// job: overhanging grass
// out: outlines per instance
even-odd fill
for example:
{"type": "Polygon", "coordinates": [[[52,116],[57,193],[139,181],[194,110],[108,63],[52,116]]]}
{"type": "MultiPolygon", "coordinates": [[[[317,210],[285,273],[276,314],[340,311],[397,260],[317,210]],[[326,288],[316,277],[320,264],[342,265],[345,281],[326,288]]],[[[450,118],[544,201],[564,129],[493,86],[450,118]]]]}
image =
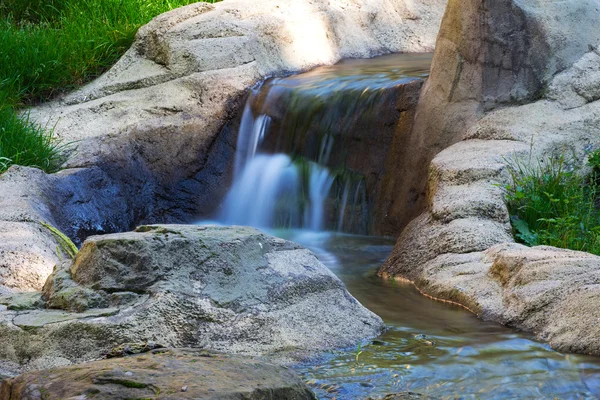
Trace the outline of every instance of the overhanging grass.
{"type": "Polygon", "coordinates": [[[19,117],[11,107],[5,106],[0,108],[0,172],[2,172],[13,164],[34,167],[41,169],[47,172],[55,172],[60,168],[64,161],[64,149],[60,142],[54,139],[51,130],[47,130],[30,122],[27,116],[23,117],[19,117]]]}
{"type": "MultiPolygon", "coordinates": [[[[533,165],[518,161],[512,162],[509,169],[513,183],[506,186],[507,201],[515,234],[518,240],[530,246],[545,245],[584,251],[600,255],[600,213],[597,207],[597,203],[600,192],[597,185],[597,172],[600,172],[600,166],[593,166],[592,176],[584,177],[579,171],[569,167],[562,156],[533,165]]],[[[591,164],[596,156],[600,159],[600,153],[595,153],[590,159],[591,164]]]]}
{"type": "Polygon", "coordinates": [[[108,69],[131,45],[138,28],[157,15],[175,8],[195,2],[195,0],[0,0],[0,128],[2,132],[0,139],[0,157],[6,158],[0,164],[0,174],[6,167],[6,159],[15,164],[26,162],[50,172],[56,170],[62,147],[53,142],[49,133],[45,133],[26,119],[15,117],[14,112],[24,106],[47,100],[62,92],[72,89],[96,77],[108,69]],[[46,157],[37,159],[37,155],[46,157]]]}

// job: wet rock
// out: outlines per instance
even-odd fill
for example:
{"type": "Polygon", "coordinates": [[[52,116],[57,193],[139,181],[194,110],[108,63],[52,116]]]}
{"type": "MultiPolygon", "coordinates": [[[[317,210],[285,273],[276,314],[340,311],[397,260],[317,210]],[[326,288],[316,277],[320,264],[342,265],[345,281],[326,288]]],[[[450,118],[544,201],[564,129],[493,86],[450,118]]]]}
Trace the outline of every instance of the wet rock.
{"type": "Polygon", "coordinates": [[[110,399],[156,398],[175,399],[274,399],[315,399],[314,395],[290,369],[254,359],[224,355],[189,349],[160,349],[143,355],[98,361],[86,364],[27,373],[12,379],[5,380],[0,387],[0,400],[17,399],[77,399],[81,398],[110,399]]]}
{"type": "Polygon", "coordinates": [[[304,358],[321,351],[356,345],[360,340],[378,335],[384,327],[382,320],[366,309],[348,293],[342,282],[311,253],[297,244],[269,236],[252,228],[238,227],[205,227],[193,225],[153,225],[140,227],[134,232],[89,237],[72,264],[65,263],[58,267],[45,285],[46,304],[57,309],[0,312],[0,321],[4,314],[10,325],[25,331],[9,330],[0,335],[0,340],[11,340],[11,335],[30,335],[30,342],[39,341],[46,346],[41,355],[34,353],[32,360],[42,357],[60,357],[76,362],[86,361],[109,353],[117,346],[129,343],[155,343],[171,347],[201,347],[206,349],[251,355],[269,354],[282,362],[304,358]],[[70,335],[72,342],[68,349],[53,342],[55,338],[70,335]],[[91,299],[105,299],[113,307],[97,308],[91,299]]]}
{"type": "MultiPolygon", "coordinates": [[[[403,392],[401,393],[391,394],[387,395],[380,400],[435,400],[435,398],[417,393],[413,392],[403,392]]],[[[377,399],[371,398],[367,399],[370,400],[375,400],[377,399]]]]}

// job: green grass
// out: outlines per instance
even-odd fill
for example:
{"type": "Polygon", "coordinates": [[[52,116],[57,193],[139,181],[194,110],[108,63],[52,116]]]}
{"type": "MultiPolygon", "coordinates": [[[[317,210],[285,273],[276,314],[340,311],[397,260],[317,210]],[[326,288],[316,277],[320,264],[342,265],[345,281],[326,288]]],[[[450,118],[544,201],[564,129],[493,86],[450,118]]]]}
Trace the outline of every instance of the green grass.
{"type": "Polygon", "coordinates": [[[583,176],[580,170],[571,168],[563,156],[546,160],[535,165],[517,161],[511,162],[509,168],[512,178],[512,183],[506,186],[507,202],[516,238],[521,242],[531,246],[546,245],[589,252],[600,255],[600,213],[597,206],[600,193],[597,178],[600,174],[600,151],[590,156],[591,176],[583,176]]]}
{"type": "Polygon", "coordinates": [[[19,117],[13,108],[8,106],[0,107],[0,173],[9,167],[14,164],[35,167],[48,172],[53,172],[58,170],[64,162],[64,146],[54,138],[51,130],[47,130],[30,122],[27,116],[23,117],[19,117]]]}
{"type": "Polygon", "coordinates": [[[15,118],[15,112],[25,106],[48,100],[63,92],[71,90],[107,71],[131,45],[138,29],[157,15],[175,8],[195,2],[195,0],[0,0],[0,119],[0,161],[0,173],[11,164],[31,165],[52,173],[59,168],[64,147],[52,140],[51,133],[45,133],[25,118],[15,118]],[[24,146],[18,144],[23,140],[24,146]]]}

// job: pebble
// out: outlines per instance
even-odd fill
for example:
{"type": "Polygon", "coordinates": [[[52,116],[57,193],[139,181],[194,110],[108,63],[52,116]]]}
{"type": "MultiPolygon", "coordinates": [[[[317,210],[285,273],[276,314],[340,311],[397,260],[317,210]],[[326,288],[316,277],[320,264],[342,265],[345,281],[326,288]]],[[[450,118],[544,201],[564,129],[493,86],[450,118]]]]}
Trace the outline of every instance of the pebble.
{"type": "Polygon", "coordinates": [[[182,392],[187,392],[188,388],[187,386],[183,386],[181,389],[182,392]]]}

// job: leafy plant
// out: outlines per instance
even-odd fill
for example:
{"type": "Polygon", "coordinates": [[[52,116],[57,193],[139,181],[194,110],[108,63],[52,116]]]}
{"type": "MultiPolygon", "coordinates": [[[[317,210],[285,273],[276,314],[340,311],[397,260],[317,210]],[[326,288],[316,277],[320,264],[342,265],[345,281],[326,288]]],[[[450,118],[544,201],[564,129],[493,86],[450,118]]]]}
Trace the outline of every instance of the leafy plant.
{"type": "Polygon", "coordinates": [[[595,204],[597,195],[596,182],[581,175],[579,170],[570,166],[563,155],[533,164],[517,160],[510,161],[509,166],[512,183],[505,186],[507,202],[516,238],[523,243],[530,246],[541,245],[548,245],[600,254],[600,214],[595,204]]]}
{"type": "Polygon", "coordinates": [[[357,349],[355,353],[355,361],[356,365],[359,365],[359,356],[364,352],[361,349],[361,344],[359,343],[357,347],[357,349]]]}

